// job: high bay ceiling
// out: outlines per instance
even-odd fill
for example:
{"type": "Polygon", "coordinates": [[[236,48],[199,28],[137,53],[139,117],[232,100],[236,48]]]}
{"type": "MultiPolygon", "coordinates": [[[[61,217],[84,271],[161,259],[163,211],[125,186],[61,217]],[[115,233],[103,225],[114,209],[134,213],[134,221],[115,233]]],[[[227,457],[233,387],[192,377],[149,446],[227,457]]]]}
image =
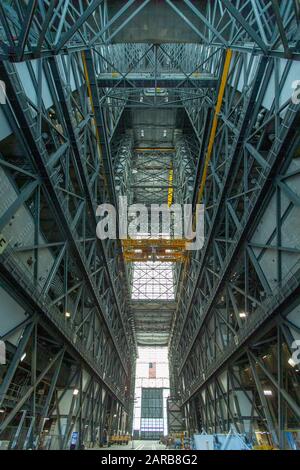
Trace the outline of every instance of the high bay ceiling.
{"type": "Polygon", "coordinates": [[[287,2],[254,0],[217,0],[213,1],[201,0],[194,1],[186,0],[94,0],[46,1],[48,2],[3,0],[0,7],[4,40],[1,46],[3,57],[9,55],[16,59],[24,55],[38,56],[41,52],[47,54],[59,53],[65,48],[97,47],[101,44],[136,43],[160,44],[167,43],[194,43],[253,50],[256,47],[258,52],[296,57],[299,38],[297,18],[299,18],[299,2],[292,0],[287,2]]]}

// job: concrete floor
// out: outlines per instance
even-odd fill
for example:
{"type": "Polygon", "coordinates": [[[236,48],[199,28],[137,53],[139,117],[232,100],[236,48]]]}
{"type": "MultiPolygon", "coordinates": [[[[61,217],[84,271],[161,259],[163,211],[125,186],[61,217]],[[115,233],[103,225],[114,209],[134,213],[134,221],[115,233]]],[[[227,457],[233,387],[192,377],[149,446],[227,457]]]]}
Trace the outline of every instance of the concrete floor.
{"type": "Polygon", "coordinates": [[[160,443],[158,441],[138,440],[133,442],[135,451],[136,450],[162,450],[166,449],[166,446],[162,444],[158,444],[160,443]]]}
{"type": "Polygon", "coordinates": [[[97,447],[90,449],[86,449],[89,450],[105,450],[103,451],[112,450],[118,450],[122,451],[129,450],[165,450],[166,446],[162,444],[161,443],[160,445],[158,441],[142,440],[134,440],[133,443],[131,442],[127,445],[113,445],[108,448],[101,448],[97,447]]]}

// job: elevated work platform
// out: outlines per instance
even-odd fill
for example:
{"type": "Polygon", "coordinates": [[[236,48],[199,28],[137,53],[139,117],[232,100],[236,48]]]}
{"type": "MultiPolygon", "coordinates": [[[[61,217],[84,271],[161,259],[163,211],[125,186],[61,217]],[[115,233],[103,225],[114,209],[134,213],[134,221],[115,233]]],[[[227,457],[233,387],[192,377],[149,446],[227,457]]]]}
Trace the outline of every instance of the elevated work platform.
{"type": "Polygon", "coordinates": [[[209,88],[216,87],[219,78],[209,73],[205,73],[195,72],[189,75],[182,73],[161,73],[156,76],[148,72],[122,74],[117,72],[112,72],[108,73],[101,73],[97,78],[98,86],[105,88],[109,88],[113,87],[120,88],[156,88],[158,92],[160,88],[191,88],[198,87],[209,88]]]}
{"type": "Polygon", "coordinates": [[[171,262],[183,262],[186,258],[186,240],[182,239],[128,239],[122,241],[124,258],[126,262],[144,262],[148,261],[171,262]]]}

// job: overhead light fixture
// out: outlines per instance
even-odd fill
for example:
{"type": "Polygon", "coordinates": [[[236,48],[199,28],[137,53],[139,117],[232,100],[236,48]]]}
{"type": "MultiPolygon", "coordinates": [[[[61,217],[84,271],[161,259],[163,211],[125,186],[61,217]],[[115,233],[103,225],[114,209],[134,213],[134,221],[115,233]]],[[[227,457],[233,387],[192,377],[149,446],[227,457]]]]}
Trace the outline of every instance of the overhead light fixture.
{"type": "Polygon", "coordinates": [[[292,367],[295,367],[296,366],[296,362],[291,358],[288,360],[288,364],[292,367]]]}
{"type": "Polygon", "coordinates": [[[26,351],[21,357],[20,361],[22,362],[25,358],[26,356],[26,351]]]}
{"type": "Polygon", "coordinates": [[[247,316],[248,315],[244,312],[240,312],[239,314],[240,318],[246,318],[247,316]]]}
{"type": "Polygon", "coordinates": [[[5,411],[2,407],[0,410],[0,413],[5,413],[5,411]]]}
{"type": "Polygon", "coordinates": [[[264,389],[266,390],[263,390],[264,395],[267,396],[272,396],[273,392],[272,394],[272,390],[264,389]]]}
{"type": "Polygon", "coordinates": [[[68,318],[72,317],[71,316],[71,313],[67,311],[65,313],[65,317],[68,318]]]}
{"type": "Polygon", "coordinates": [[[145,130],[141,129],[141,137],[144,137],[144,131],[145,130]]]}
{"type": "Polygon", "coordinates": [[[167,136],[167,132],[166,128],[163,132],[163,137],[166,137],[167,136]]]}
{"type": "Polygon", "coordinates": [[[79,391],[76,387],[73,391],[73,395],[76,396],[79,394],[79,391]]]}
{"type": "Polygon", "coordinates": [[[140,102],[143,102],[143,96],[140,97],[140,102]]]}

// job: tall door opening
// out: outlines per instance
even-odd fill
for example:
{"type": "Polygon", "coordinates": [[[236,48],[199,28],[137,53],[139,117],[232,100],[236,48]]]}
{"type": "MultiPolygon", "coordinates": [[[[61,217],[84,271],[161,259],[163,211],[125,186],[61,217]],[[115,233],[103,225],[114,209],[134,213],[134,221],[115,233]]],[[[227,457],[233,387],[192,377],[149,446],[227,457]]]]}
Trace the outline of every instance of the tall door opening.
{"type": "Polygon", "coordinates": [[[167,347],[142,347],[138,349],[138,357],[136,367],[136,379],[134,408],[133,431],[134,439],[142,439],[159,440],[159,438],[168,434],[167,417],[167,399],[170,394],[169,375],[168,352],[167,347]]]}

